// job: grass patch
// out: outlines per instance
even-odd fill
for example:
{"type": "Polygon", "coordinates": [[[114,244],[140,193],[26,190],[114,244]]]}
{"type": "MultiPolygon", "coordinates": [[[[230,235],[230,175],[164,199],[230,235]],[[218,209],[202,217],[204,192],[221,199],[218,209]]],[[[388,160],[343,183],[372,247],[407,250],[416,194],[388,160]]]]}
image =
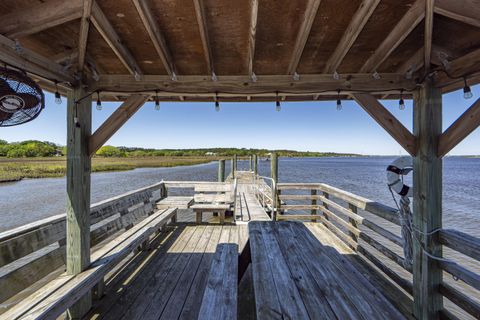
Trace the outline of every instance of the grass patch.
{"type": "MultiPolygon", "coordinates": [[[[16,159],[6,158],[0,158],[0,182],[16,181],[25,178],[37,178],[60,177],[65,176],[66,172],[66,157],[58,157],[50,158],[20,158],[16,159]]],[[[92,172],[124,171],[139,168],[144,168],[184,166],[207,163],[216,159],[209,157],[152,157],[130,158],[102,158],[96,157],[92,159],[92,172]]]]}

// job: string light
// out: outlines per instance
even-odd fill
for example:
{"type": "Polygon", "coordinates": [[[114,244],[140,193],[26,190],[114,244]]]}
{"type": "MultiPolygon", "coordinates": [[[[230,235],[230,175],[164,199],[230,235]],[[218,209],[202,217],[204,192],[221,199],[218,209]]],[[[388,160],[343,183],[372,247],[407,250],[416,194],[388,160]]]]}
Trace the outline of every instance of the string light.
{"type": "Polygon", "coordinates": [[[340,79],[340,75],[339,74],[336,69],[333,74],[333,79],[335,80],[339,80],[340,79]]]}
{"type": "Polygon", "coordinates": [[[340,90],[338,90],[337,100],[336,103],[336,107],[337,111],[343,110],[342,109],[342,103],[340,97],[340,90]]]}
{"type": "Polygon", "coordinates": [[[215,95],[215,111],[218,112],[220,111],[220,106],[218,98],[218,92],[216,92],[215,95]]]}
{"type": "Polygon", "coordinates": [[[473,95],[471,91],[471,88],[468,86],[466,78],[464,76],[464,89],[463,87],[464,97],[466,99],[470,99],[474,96],[473,95]]]}
{"type": "Polygon", "coordinates": [[[400,110],[404,110],[405,109],[405,105],[403,97],[403,88],[400,93],[399,108],[400,110]]]}
{"type": "Polygon", "coordinates": [[[216,73],[212,71],[212,76],[211,77],[212,81],[217,82],[218,80],[218,78],[216,74],[214,74],[216,73]]]}
{"type": "Polygon", "coordinates": [[[55,83],[55,88],[56,90],[54,96],[55,94],[55,103],[60,105],[62,102],[61,96],[59,92],[58,91],[58,84],[56,80],[55,83]]]}
{"type": "Polygon", "coordinates": [[[160,110],[160,104],[158,95],[158,91],[156,91],[155,102],[155,110],[158,111],[160,110]]]}
{"type": "Polygon", "coordinates": [[[281,106],[278,94],[278,90],[276,93],[276,111],[279,112],[281,111],[281,106]]]}
{"type": "Polygon", "coordinates": [[[99,112],[100,111],[102,110],[102,106],[100,98],[100,94],[98,90],[97,92],[97,97],[96,108],[99,112]]]}

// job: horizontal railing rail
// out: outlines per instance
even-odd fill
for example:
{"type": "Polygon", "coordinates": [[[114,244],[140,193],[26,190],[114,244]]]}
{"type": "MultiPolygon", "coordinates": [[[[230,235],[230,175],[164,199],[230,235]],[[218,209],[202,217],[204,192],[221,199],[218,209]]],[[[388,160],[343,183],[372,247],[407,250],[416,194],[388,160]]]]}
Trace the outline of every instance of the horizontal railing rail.
{"type": "MultiPolygon", "coordinates": [[[[65,265],[66,247],[66,214],[60,214],[0,233],[0,288],[0,303],[4,302],[61,268],[65,265]]],[[[91,245],[94,246],[121,230],[127,229],[145,218],[155,210],[155,203],[166,195],[166,191],[164,182],[160,182],[153,185],[116,196],[92,205],[90,214],[91,226],[91,245]]]]}
{"type": "Polygon", "coordinates": [[[277,190],[279,200],[277,211],[284,214],[277,215],[277,220],[303,220],[315,222],[320,222],[331,231],[366,262],[375,266],[390,281],[389,290],[393,293],[392,297],[397,297],[399,305],[408,310],[402,310],[411,313],[413,302],[412,296],[413,290],[411,267],[404,259],[402,249],[404,240],[390,229],[399,229],[400,223],[396,209],[368,199],[322,183],[278,183],[277,190]],[[387,224],[391,227],[383,227],[387,224]]]}

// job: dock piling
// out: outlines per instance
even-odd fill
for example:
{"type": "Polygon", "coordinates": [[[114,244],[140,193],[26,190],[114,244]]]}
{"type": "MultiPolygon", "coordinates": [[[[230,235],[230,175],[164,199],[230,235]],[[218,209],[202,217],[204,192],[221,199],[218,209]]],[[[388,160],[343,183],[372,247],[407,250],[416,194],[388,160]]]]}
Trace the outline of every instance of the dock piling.
{"type": "Polygon", "coordinates": [[[253,157],[253,170],[255,177],[258,173],[258,158],[257,154],[254,154],[253,157]]]}
{"type": "Polygon", "coordinates": [[[225,180],[225,161],[226,160],[223,159],[219,160],[218,175],[218,182],[224,182],[225,180]]]}

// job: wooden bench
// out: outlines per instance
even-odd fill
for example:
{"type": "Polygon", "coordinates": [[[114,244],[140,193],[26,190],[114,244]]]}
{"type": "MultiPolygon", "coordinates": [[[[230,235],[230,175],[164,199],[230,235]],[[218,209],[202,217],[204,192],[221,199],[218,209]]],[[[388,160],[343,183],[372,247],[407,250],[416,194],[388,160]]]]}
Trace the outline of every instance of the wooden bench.
{"type": "Polygon", "coordinates": [[[225,217],[225,213],[228,211],[233,211],[235,217],[236,182],[236,179],[233,184],[219,183],[214,183],[202,185],[196,185],[195,187],[194,204],[190,208],[196,213],[196,223],[198,224],[202,223],[202,216],[203,212],[210,212],[219,213],[220,223],[224,225],[225,217]]]}
{"type": "Polygon", "coordinates": [[[96,284],[100,283],[107,274],[112,269],[133,251],[142,246],[149,241],[149,237],[157,231],[176,215],[178,209],[173,208],[155,212],[108,243],[103,247],[97,251],[92,253],[91,258],[92,261],[90,267],[84,271],[76,275],[68,275],[64,273],[35,292],[2,315],[1,318],[10,320],[21,319],[55,319],[72,306],[82,297],[94,288],[96,284]]]}
{"type": "Polygon", "coordinates": [[[198,319],[237,319],[237,313],[238,265],[238,245],[234,244],[220,243],[217,247],[208,276],[207,285],[205,289],[199,313],[198,319]]]}

